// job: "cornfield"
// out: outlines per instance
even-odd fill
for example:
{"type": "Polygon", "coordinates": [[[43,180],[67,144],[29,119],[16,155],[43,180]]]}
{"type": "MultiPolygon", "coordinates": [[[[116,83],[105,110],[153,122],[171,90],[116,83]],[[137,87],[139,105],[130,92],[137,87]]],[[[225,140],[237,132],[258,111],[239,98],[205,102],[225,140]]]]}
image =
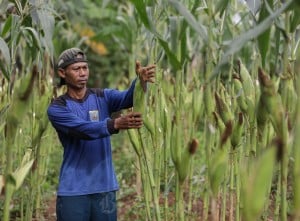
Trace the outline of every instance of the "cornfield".
{"type": "MultiPolygon", "coordinates": [[[[46,110],[51,99],[63,91],[56,86],[55,62],[58,54],[65,48],[78,46],[91,54],[90,66],[95,74],[90,79],[92,85],[98,87],[105,85],[126,88],[131,80],[136,77],[135,63],[138,59],[144,64],[156,64],[156,82],[148,86],[147,91],[137,86],[135,90],[133,110],[143,113],[144,125],[141,129],[124,131],[124,145],[131,150],[134,156],[135,182],[140,185],[134,207],[140,209],[135,214],[134,220],[162,221],[207,220],[216,221],[291,220],[296,221],[300,219],[300,136],[300,89],[299,85],[300,55],[300,2],[296,0],[263,0],[259,1],[227,0],[210,1],[200,0],[152,0],[108,1],[59,1],[1,0],[0,5],[0,215],[2,221],[17,220],[48,220],[44,213],[46,198],[45,189],[51,176],[52,154],[62,153],[54,130],[49,125],[46,110]]],[[[133,219],[129,210],[127,216],[118,217],[121,221],[133,219]]]]}

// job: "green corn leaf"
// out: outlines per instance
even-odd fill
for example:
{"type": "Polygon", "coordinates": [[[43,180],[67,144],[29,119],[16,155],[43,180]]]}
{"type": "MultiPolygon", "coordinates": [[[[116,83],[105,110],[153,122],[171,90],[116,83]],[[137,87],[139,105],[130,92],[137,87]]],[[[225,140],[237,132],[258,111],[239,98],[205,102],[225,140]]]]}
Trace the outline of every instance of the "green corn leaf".
{"type": "Polygon", "coordinates": [[[1,35],[4,37],[9,30],[11,29],[12,23],[12,15],[10,15],[6,20],[6,21],[3,27],[1,35]]]}
{"type": "Polygon", "coordinates": [[[218,13],[219,11],[221,17],[223,14],[230,2],[229,0],[219,0],[216,5],[216,8],[215,13],[218,13]]]}
{"type": "Polygon", "coordinates": [[[53,48],[52,39],[54,31],[55,21],[54,16],[53,16],[45,10],[38,10],[37,12],[40,24],[42,28],[44,33],[45,43],[51,54],[53,54],[54,49],[53,48]]]}
{"type": "MultiPolygon", "coordinates": [[[[266,58],[270,43],[270,34],[271,30],[269,27],[266,31],[259,36],[258,37],[258,44],[260,52],[262,58],[262,62],[263,66],[265,66],[266,58]]],[[[259,23],[265,20],[269,15],[269,13],[267,9],[266,2],[264,2],[261,9],[259,19],[259,23]]],[[[268,2],[269,5],[273,5],[273,2],[270,0],[268,2]]]]}
{"type": "Polygon", "coordinates": [[[135,6],[141,20],[147,29],[153,33],[154,35],[158,40],[158,41],[163,48],[171,64],[175,70],[179,70],[181,67],[181,65],[178,58],[177,58],[175,53],[169,47],[169,46],[168,42],[164,40],[162,36],[159,35],[153,26],[153,25],[149,19],[146,9],[146,5],[145,5],[144,1],[140,0],[131,0],[131,1],[134,5],[135,6]]]}
{"type": "Polygon", "coordinates": [[[167,42],[161,38],[162,37],[157,36],[160,44],[164,49],[165,52],[172,66],[175,70],[177,70],[181,69],[181,66],[179,61],[177,57],[176,56],[169,47],[168,42],[167,42]]]}
{"type": "Polygon", "coordinates": [[[179,51],[178,50],[178,42],[179,40],[178,35],[180,27],[180,17],[176,16],[170,16],[169,19],[170,38],[170,42],[171,50],[175,52],[179,51]]]}
{"type": "Polygon", "coordinates": [[[4,66],[7,66],[3,63],[5,62],[1,63],[3,62],[0,62],[0,69],[4,76],[7,80],[10,80],[10,75],[8,70],[6,69],[8,68],[4,66]]]}
{"type": "Polygon", "coordinates": [[[11,63],[11,58],[8,45],[6,43],[2,37],[0,37],[0,52],[4,58],[5,61],[7,65],[10,65],[11,63]]]}
{"type": "Polygon", "coordinates": [[[267,30],[273,24],[274,20],[278,17],[290,6],[293,1],[294,0],[288,0],[276,11],[268,16],[264,21],[257,25],[253,28],[247,31],[233,39],[229,45],[228,49],[225,52],[220,61],[213,71],[213,73],[210,78],[211,80],[215,78],[221,72],[219,71],[221,67],[228,63],[232,55],[233,55],[237,52],[242,49],[245,44],[249,41],[256,38],[267,30]]]}
{"type": "Polygon", "coordinates": [[[31,44],[36,49],[41,49],[41,42],[39,36],[37,32],[34,28],[29,27],[25,27],[20,30],[22,30],[24,35],[26,36],[28,33],[30,37],[31,35],[31,41],[27,40],[27,43],[31,44]]]}
{"type": "Polygon", "coordinates": [[[291,17],[290,28],[290,30],[292,33],[295,32],[300,23],[300,15],[299,17],[300,11],[300,6],[299,2],[298,5],[295,0],[294,3],[290,6],[292,6],[293,13],[291,17]]]}
{"type": "Polygon", "coordinates": [[[152,25],[147,15],[148,15],[146,10],[146,6],[144,2],[144,0],[130,0],[134,5],[138,13],[141,20],[147,29],[152,30],[152,25]]]}
{"type": "Polygon", "coordinates": [[[205,42],[208,42],[208,37],[206,27],[200,24],[199,23],[191,13],[180,1],[170,0],[169,1],[169,3],[184,17],[187,22],[200,36],[205,42]]]}

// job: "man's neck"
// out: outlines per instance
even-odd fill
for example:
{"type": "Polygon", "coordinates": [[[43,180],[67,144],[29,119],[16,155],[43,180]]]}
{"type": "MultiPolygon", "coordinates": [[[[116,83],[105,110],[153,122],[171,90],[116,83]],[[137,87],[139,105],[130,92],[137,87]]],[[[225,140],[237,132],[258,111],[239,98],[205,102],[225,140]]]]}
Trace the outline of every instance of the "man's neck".
{"type": "Polygon", "coordinates": [[[81,100],[79,99],[83,99],[86,93],[87,88],[85,87],[86,88],[78,89],[68,88],[67,93],[71,98],[81,100]]]}

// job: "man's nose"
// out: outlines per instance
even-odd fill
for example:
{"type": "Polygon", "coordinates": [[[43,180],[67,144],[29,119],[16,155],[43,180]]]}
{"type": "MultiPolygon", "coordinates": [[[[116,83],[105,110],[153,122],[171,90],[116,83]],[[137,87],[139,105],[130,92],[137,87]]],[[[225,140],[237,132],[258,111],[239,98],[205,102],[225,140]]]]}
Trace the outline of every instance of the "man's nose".
{"type": "Polygon", "coordinates": [[[79,75],[82,76],[86,75],[87,71],[85,70],[87,69],[81,68],[79,70],[79,75]]]}

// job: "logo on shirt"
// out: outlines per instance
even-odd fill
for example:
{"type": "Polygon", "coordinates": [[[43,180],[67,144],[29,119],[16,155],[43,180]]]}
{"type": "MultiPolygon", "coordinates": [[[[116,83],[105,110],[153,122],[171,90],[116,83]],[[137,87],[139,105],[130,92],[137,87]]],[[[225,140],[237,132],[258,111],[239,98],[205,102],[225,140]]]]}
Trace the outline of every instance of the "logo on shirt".
{"type": "Polygon", "coordinates": [[[94,121],[99,121],[99,114],[98,110],[91,110],[93,111],[89,111],[89,116],[91,121],[96,122],[94,121]]]}

